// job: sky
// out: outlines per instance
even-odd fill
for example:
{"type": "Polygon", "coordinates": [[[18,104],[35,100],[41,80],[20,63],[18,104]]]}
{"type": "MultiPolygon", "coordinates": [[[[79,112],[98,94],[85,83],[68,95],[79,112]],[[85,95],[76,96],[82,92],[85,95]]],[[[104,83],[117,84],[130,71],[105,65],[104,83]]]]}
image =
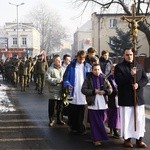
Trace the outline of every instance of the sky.
{"type": "MultiPolygon", "coordinates": [[[[79,7],[76,6],[72,3],[70,3],[76,0],[0,0],[0,26],[2,26],[6,23],[4,22],[16,22],[17,15],[17,11],[16,6],[12,5],[9,4],[9,2],[17,5],[22,3],[23,1],[24,5],[19,6],[18,9],[19,13],[18,14],[19,22],[23,22],[24,20],[27,16],[40,2],[41,5],[41,2],[44,3],[54,10],[58,15],[61,19],[62,25],[63,26],[65,27],[67,32],[70,36],[72,38],[73,38],[73,34],[77,31],[77,28],[79,28],[89,20],[91,19],[91,14],[94,12],[101,13],[100,7],[98,4],[94,3],[92,3],[88,4],[88,6],[85,10],[83,14],[82,13],[87,2],[85,2],[79,7]]],[[[115,10],[114,8],[113,11],[117,11],[116,12],[120,11],[117,6],[115,10]]],[[[81,2],[84,0],[79,0],[77,1],[81,2]]],[[[125,1],[129,1],[131,0],[127,0],[125,1]]],[[[104,1],[106,0],[101,0],[104,1]]],[[[111,12],[112,13],[112,9],[111,12]]]]}
{"type": "Polygon", "coordinates": [[[8,4],[10,2],[17,5],[23,2],[25,4],[18,7],[19,14],[18,12],[18,15],[19,21],[23,21],[22,20],[34,7],[37,3],[42,2],[46,3],[48,5],[57,12],[61,19],[62,23],[62,25],[66,27],[68,31],[68,33],[72,34],[87,21],[91,19],[91,15],[92,11],[91,10],[89,11],[87,10],[82,16],[81,14],[83,7],[79,9],[80,8],[74,8],[74,4],[73,6],[71,3],[72,0],[0,0],[0,26],[2,26],[6,23],[4,22],[13,22],[16,20],[17,16],[17,11],[16,6],[8,4]]]}

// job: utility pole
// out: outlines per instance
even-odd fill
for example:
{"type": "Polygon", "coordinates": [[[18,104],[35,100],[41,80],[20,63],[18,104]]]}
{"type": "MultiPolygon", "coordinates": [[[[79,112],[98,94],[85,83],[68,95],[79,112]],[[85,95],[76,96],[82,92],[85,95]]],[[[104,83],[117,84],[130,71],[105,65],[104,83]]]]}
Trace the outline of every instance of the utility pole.
{"type": "Polygon", "coordinates": [[[24,3],[23,2],[19,4],[16,4],[9,2],[10,5],[12,5],[16,6],[16,10],[17,18],[17,52],[19,49],[19,29],[18,16],[18,7],[22,5],[24,5],[24,3]]]}

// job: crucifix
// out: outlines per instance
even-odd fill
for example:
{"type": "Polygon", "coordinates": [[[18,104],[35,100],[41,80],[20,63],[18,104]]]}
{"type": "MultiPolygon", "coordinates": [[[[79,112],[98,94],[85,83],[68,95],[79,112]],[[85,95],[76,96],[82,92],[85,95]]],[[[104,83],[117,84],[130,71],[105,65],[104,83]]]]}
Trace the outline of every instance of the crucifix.
{"type": "MultiPolygon", "coordinates": [[[[135,4],[132,4],[131,8],[132,12],[132,16],[124,16],[120,19],[128,21],[131,25],[131,29],[132,45],[133,47],[132,48],[133,54],[134,52],[133,59],[133,63],[134,61],[133,67],[136,67],[136,60],[135,55],[136,49],[136,45],[138,30],[138,22],[143,21],[145,20],[145,16],[136,16],[136,8],[135,4]]],[[[136,90],[134,90],[134,128],[136,132],[136,90]]],[[[134,81],[133,81],[135,85],[136,81],[136,75],[134,75],[134,81]]]]}
{"type": "Polygon", "coordinates": [[[136,16],[136,11],[135,4],[132,4],[131,8],[132,12],[132,16],[124,16],[120,19],[128,21],[131,25],[131,32],[132,40],[133,48],[136,43],[137,36],[138,30],[138,22],[145,20],[145,16],[141,15],[143,16],[136,16]]]}

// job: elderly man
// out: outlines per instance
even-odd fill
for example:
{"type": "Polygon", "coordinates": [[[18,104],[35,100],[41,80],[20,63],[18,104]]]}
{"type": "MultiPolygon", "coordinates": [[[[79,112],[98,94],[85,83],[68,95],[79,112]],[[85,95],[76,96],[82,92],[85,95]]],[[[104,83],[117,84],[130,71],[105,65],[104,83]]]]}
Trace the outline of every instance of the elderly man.
{"type": "Polygon", "coordinates": [[[49,119],[49,126],[53,126],[55,122],[54,115],[55,117],[55,108],[56,110],[57,124],[62,125],[66,124],[62,121],[62,111],[63,107],[62,94],[62,85],[63,77],[65,70],[66,69],[62,66],[62,62],[61,59],[59,55],[55,55],[53,59],[53,63],[48,69],[46,73],[46,82],[48,87],[49,93],[49,103],[48,107],[49,119]]]}

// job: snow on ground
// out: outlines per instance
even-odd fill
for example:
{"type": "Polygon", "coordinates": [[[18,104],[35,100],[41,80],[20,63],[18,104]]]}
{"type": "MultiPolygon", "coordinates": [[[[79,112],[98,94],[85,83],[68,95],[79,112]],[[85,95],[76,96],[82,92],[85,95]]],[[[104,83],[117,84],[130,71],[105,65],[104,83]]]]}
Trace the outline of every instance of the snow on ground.
{"type": "Polygon", "coordinates": [[[13,105],[9,99],[7,95],[6,90],[9,88],[5,85],[1,84],[0,89],[0,113],[7,112],[11,111],[9,112],[15,111],[15,109],[13,105]]]}

